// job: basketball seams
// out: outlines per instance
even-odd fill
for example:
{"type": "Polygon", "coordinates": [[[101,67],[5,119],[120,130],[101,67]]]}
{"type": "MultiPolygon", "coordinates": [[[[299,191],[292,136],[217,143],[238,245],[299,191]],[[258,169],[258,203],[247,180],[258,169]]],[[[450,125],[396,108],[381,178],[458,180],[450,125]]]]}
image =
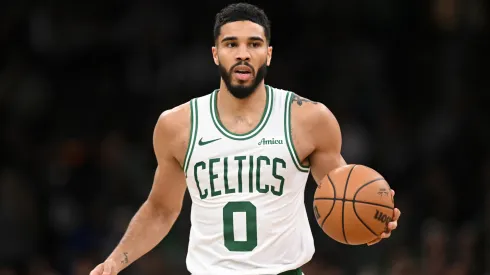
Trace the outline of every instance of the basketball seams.
{"type": "Polygon", "coordinates": [[[336,189],[332,179],[331,178],[329,174],[327,174],[327,176],[329,180],[330,184],[331,183],[334,193],[334,197],[336,200],[336,189]]]}
{"type": "Polygon", "coordinates": [[[365,204],[382,207],[385,208],[393,210],[395,208],[393,207],[381,204],[374,203],[370,202],[357,200],[341,199],[332,198],[322,197],[316,197],[318,198],[314,198],[314,200],[334,200],[334,201],[338,200],[347,202],[351,202],[356,203],[365,204]]]}
{"type": "Polygon", "coordinates": [[[384,178],[376,178],[364,184],[360,187],[357,190],[354,194],[353,199],[353,203],[362,203],[371,205],[378,206],[391,209],[392,210],[395,208],[387,205],[370,202],[363,201],[357,200],[356,199],[357,194],[361,191],[360,190],[373,183],[381,180],[386,181],[384,178]]]}
{"type": "Polygon", "coordinates": [[[345,199],[348,186],[348,183],[353,170],[356,166],[357,165],[353,165],[349,172],[349,173],[346,180],[344,191],[344,195],[342,201],[342,231],[345,242],[348,244],[348,243],[345,231],[345,216],[344,212],[345,208],[345,199]]]}
{"type": "MultiPolygon", "coordinates": [[[[360,187],[358,188],[353,197],[353,206],[354,212],[357,217],[366,228],[377,237],[379,236],[362,220],[362,219],[358,214],[355,207],[357,200],[356,202],[356,197],[360,191],[361,190],[370,184],[382,180],[386,180],[383,178],[376,178],[364,184],[360,187]]],[[[375,203],[367,202],[360,202],[358,203],[363,203],[373,205],[385,207],[390,208],[392,211],[394,208],[379,204],[375,203]]]]}
{"type": "Polygon", "coordinates": [[[366,204],[370,205],[377,206],[390,209],[393,210],[394,210],[394,207],[389,206],[381,204],[369,202],[356,200],[352,200],[353,203],[359,203],[366,204]]]}
{"type": "Polygon", "coordinates": [[[364,184],[360,187],[357,190],[354,194],[353,198],[354,202],[357,195],[360,191],[362,189],[370,184],[381,180],[385,180],[385,179],[381,177],[382,178],[377,178],[370,181],[364,184]]]}
{"type": "MultiPolygon", "coordinates": [[[[332,185],[333,191],[327,188],[321,191],[319,187],[315,195],[321,195],[313,197],[315,204],[322,207],[324,212],[330,203],[330,209],[325,217],[317,219],[321,227],[329,236],[342,243],[357,245],[360,241],[364,243],[366,240],[371,241],[380,235],[374,231],[380,229],[378,224],[374,224],[369,218],[370,212],[364,210],[373,209],[385,212],[382,208],[389,209],[393,212],[395,208],[391,201],[386,200],[375,197],[377,188],[380,188],[379,195],[383,192],[390,188],[383,176],[378,173],[377,177],[364,169],[362,165],[351,164],[341,170],[327,174],[327,179],[322,180],[324,185],[328,179],[330,185],[332,185]],[[327,224],[327,228],[324,227],[328,218],[333,215],[336,221],[335,226],[327,224]],[[336,177],[338,188],[344,188],[343,196],[341,195],[342,189],[339,189],[339,197],[337,197],[336,186],[333,180],[336,177]],[[333,209],[336,207],[337,201],[342,204],[342,209],[333,209]],[[357,172],[353,175],[353,171],[356,166],[361,166],[357,172]],[[342,182],[345,178],[345,185],[339,186],[338,181],[342,182]],[[370,233],[361,229],[361,223],[370,233]],[[347,203],[351,203],[353,212],[349,212],[350,205],[347,203]],[[353,181],[349,190],[348,189],[351,178],[353,181]],[[320,203],[321,199],[329,202],[320,203]],[[356,226],[356,230],[352,231],[350,230],[356,226]],[[349,198],[347,198],[347,191],[349,191],[349,198]],[[368,190],[361,193],[362,189],[368,190]],[[377,183],[370,187],[371,183],[377,183]],[[339,233],[342,229],[342,234],[339,233]]],[[[382,213],[384,221],[386,215],[382,213]]],[[[375,219],[382,220],[376,216],[375,219]]]]}
{"type": "Polygon", "coordinates": [[[358,214],[356,210],[355,201],[352,201],[353,207],[354,212],[358,219],[375,237],[378,237],[378,235],[364,222],[358,214]]]}
{"type": "MultiPolygon", "coordinates": [[[[334,197],[333,202],[331,208],[326,216],[323,220],[321,224],[322,229],[325,222],[329,216],[332,212],[334,208],[336,201],[336,191],[335,184],[334,186],[332,179],[331,181],[330,175],[327,174],[328,179],[329,181],[332,186],[334,193],[334,197]]],[[[316,198],[313,199],[316,200],[316,198]]]]}

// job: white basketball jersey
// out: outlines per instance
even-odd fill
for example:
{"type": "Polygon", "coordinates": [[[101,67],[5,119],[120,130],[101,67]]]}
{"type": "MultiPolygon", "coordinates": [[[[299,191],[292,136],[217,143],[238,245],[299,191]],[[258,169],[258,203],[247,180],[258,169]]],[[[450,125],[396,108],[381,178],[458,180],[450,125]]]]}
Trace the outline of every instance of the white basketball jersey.
{"type": "Polygon", "coordinates": [[[293,145],[290,130],[290,120],[292,92],[266,86],[267,95],[266,106],[261,119],[256,128],[245,134],[235,134],[228,131],[220,121],[217,111],[217,90],[210,94],[191,100],[191,131],[190,140],[184,164],[188,188],[192,200],[190,237],[188,250],[187,263],[188,270],[195,275],[255,275],[276,274],[301,267],[311,259],[314,253],[314,243],[304,203],[304,190],[310,168],[300,164],[293,145]]]}

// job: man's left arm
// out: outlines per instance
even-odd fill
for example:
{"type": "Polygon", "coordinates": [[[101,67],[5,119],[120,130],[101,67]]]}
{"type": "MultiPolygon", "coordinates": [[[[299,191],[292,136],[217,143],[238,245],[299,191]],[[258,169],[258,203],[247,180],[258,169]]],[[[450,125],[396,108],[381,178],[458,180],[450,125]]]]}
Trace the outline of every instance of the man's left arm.
{"type": "MultiPolygon", "coordinates": [[[[313,151],[308,157],[311,168],[311,174],[318,185],[326,175],[331,171],[347,164],[341,154],[342,139],[340,127],[338,121],[329,109],[322,104],[319,103],[311,105],[309,122],[313,124],[309,127],[309,136],[314,147],[313,151]]],[[[371,245],[380,241],[381,239],[390,237],[392,230],[396,229],[398,220],[400,213],[399,209],[395,208],[394,213],[393,221],[388,224],[388,231],[383,233],[379,238],[368,244],[371,245]]],[[[392,190],[393,196],[395,192],[392,190]]]]}

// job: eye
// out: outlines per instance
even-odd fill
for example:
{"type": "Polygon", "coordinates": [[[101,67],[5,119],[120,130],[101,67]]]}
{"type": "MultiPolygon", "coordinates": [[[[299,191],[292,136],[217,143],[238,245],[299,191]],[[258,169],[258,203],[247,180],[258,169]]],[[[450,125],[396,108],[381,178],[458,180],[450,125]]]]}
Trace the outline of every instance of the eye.
{"type": "Polygon", "coordinates": [[[236,43],[234,42],[230,42],[232,43],[228,43],[227,42],[226,47],[231,48],[236,47],[236,43]]]}
{"type": "Polygon", "coordinates": [[[252,42],[251,45],[251,47],[256,48],[261,46],[262,45],[258,42],[252,42]]]}

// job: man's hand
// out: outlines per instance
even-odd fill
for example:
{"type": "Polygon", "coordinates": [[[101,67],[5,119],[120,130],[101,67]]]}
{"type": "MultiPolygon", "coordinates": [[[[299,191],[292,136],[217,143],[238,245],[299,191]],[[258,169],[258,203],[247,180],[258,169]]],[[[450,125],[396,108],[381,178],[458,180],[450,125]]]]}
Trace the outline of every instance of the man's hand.
{"type": "Polygon", "coordinates": [[[112,260],[108,260],[103,263],[99,264],[96,268],[91,271],[89,275],[117,275],[116,269],[116,265],[114,261],[112,260]]]}
{"type": "MultiPolygon", "coordinates": [[[[400,210],[397,208],[394,209],[394,213],[393,220],[387,224],[387,231],[382,233],[380,237],[366,244],[369,246],[375,244],[379,242],[383,239],[385,238],[389,238],[391,235],[392,230],[394,230],[396,229],[398,224],[398,220],[401,214],[400,210]]],[[[395,194],[395,191],[391,190],[393,198],[395,194]]]]}

